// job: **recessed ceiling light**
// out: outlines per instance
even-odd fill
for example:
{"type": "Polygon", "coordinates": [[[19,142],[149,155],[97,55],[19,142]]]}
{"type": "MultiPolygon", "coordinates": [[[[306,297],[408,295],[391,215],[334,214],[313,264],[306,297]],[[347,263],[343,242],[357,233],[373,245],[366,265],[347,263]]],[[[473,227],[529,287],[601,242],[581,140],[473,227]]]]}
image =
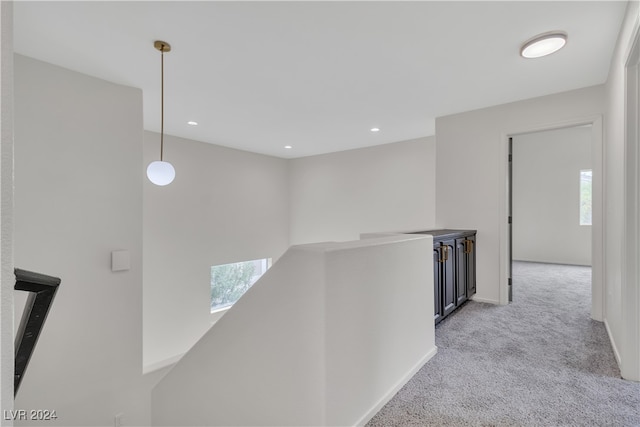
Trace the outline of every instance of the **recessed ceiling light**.
{"type": "Polygon", "coordinates": [[[373,132],[379,132],[380,130],[379,128],[373,127],[375,128],[371,128],[370,131],[373,132]]]}
{"type": "Polygon", "coordinates": [[[197,122],[193,121],[188,121],[187,124],[193,126],[197,126],[198,124],[197,122]]]}
{"type": "Polygon", "coordinates": [[[539,58],[553,53],[561,49],[566,44],[567,38],[567,34],[560,31],[554,31],[541,34],[534,37],[524,43],[521,48],[520,53],[524,58],[539,58]]]}
{"type": "Polygon", "coordinates": [[[283,147],[286,149],[292,149],[292,146],[291,145],[287,145],[283,147]]]}

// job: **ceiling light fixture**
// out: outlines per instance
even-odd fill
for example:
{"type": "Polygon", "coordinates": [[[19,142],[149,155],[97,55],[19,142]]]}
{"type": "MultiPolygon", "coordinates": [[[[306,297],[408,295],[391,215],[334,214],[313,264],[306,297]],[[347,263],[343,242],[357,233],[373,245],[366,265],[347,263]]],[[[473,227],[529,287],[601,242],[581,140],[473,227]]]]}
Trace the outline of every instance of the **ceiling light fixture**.
{"type": "Polygon", "coordinates": [[[376,127],[372,128],[369,130],[372,132],[378,132],[381,130],[378,128],[374,128],[376,127]]]}
{"type": "Polygon", "coordinates": [[[193,121],[188,121],[187,124],[193,126],[197,126],[198,124],[197,122],[193,121]]]}
{"type": "Polygon", "coordinates": [[[292,149],[292,146],[291,145],[287,145],[283,147],[286,149],[292,149]]]}
{"type": "Polygon", "coordinates": [[[524,43],[521,48],[520,53],[524,58],[537,58],[549,55],[561,49],[566,44],[567,38],[567,34],[561,31],[552,31],[535,36],[524,43]]]}
{"type": "Polygon", "coordinates": [[[171,51],[171,46],[166,42],[158,40],[154,42],[154,47],[161,52],[161,132],[160,139],[161,143],[160,148],[160,160],[150,163],[147,168],[147,176],[151,182],[159,186],[164,186],[169,184],[175,179],[175,169],[170,163],[163,160],[164,106],[164,53],[171,51]]]}

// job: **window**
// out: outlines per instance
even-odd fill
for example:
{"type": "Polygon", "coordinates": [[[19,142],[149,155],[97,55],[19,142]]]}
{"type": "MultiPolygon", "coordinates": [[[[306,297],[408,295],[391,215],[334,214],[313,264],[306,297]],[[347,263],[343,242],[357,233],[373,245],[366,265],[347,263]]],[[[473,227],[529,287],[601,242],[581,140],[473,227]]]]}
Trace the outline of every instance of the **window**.
{"type": "Polygon", "coordinates": [[[235,263],[211,266],[211,313],[221,310],[231,307],[265,272],[271,265],[271,258],[261,259],[235,263]]]}
{"type": "Polygon", "coordinates": [[[592,225],[592,170],[580,170],[580,225],[592,225]]]}

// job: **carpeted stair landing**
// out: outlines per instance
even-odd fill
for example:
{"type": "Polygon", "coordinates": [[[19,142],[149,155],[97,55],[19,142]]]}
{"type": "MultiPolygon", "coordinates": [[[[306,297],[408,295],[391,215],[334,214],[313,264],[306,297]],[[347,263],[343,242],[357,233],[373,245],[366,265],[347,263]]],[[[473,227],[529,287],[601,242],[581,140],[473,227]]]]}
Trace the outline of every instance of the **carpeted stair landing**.
{"type": "Polygon", "coordinates": [[[367,425],[371,427],[406,426],[640,426],[640,383],[622,380],[604,325],[590,319],[590,268],[583,267],[518,262],[514,264],[514,302],[506,307],[470,301],[436,328],[437,355],[426,364],[367,425]]]}

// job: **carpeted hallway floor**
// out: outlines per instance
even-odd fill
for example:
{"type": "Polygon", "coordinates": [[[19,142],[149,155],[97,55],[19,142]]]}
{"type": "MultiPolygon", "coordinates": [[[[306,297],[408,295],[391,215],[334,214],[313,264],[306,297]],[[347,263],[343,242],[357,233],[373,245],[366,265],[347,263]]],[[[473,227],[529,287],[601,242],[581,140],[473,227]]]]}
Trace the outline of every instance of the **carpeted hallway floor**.
{"type": "Polygon", "coordinates": [[[603,323],[590,320],[590,268],[582,267],[518,262],[513,264],[514,302],[507,306],[498,306],[470,301],[436,328],[437,355],[426,364],[367,425],[371,427],[386,426],[640,426],[640,383],[622,380],[603,323]]]}

